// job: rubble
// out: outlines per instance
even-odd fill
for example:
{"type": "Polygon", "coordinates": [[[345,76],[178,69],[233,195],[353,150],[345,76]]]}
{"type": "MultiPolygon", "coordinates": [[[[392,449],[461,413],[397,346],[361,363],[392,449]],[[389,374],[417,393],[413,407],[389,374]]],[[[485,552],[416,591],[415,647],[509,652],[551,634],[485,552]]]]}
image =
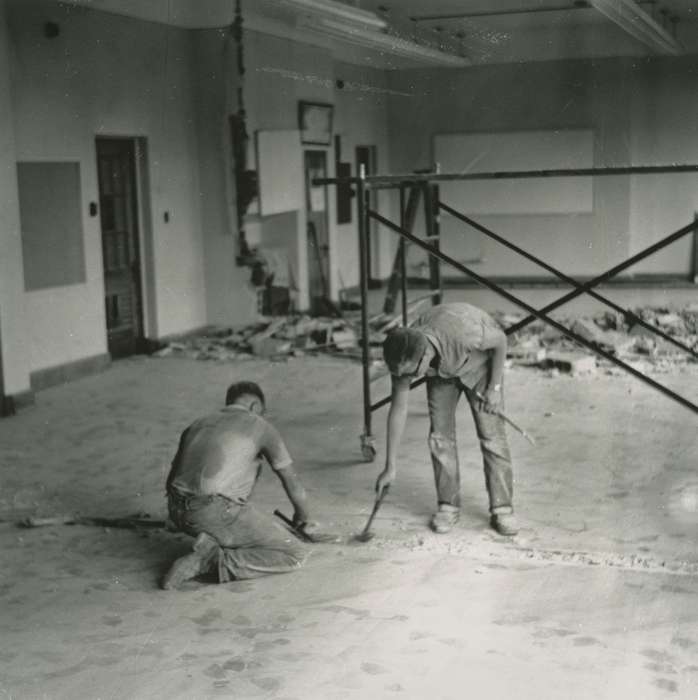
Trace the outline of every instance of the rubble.
{"type": "MultiPolygon", "coordinates": [[[[222,362],[239,361],[256,357],[277,361],[296,356],[324,353],[357,361],[362,359],[360,313],[352,309],[340,317],[314,317],[300,314],[285,316],[263,317],[242,328],[210,327],[198,335],[178,338],[153,354],[157,357],[181,357],[222,362]]],[[[625,314],[607,311],[592,317],[556,318],[560,323],[602,350],[643,371],[666,371],[678,365],[697,361],[694,356],[647,329],[641,322],[654,326],[694,351],[698,351],[698,303],[682,309],[652,308],[635,309],[625,314]]],[[[536,320],[509,337],[506,366],[520,365],[545,369],[551,377],[561,373],[590,374],[601,368],[607,372],[623,372],[610,361],[598,356],[540,320],[536,320]]],[[[372,364],[372,379],[385,375],[381,347],[388,331],[402,324],[402,314],[380,314],[369,318],[369,354],[372,364]]],[[[408,325],[428,306],[430,296],[426,295],[408,303],[408,325]]],[[[523,314],[501,313],[493,315],[504,329],[522,320],[523,314]]]]}
{"type": "MultiPolygon", "coordinates": [[[[625,314],[607,310],[593,317],[569,318],[556,318],[560,323],[602,350],[643,371],[666,371],[678,365],[697,361],[693,355],[658,335],[642,323],[652,326],[698,353],[698,303],[680,309],[656,308],[640,308],[631,310],[625,314]]],[[[590,365],[623,372],[608,360],[595,355],[587,348],[579,345],[556,329],[536,320],[509,338],[507,357],[511,364],[536,365],[551,372],[579,373],[592,371],[590,365]],[[583,363],[581,357],[587,358],[583,363]]],[[[501,326],[505,328],[519,322],[524,314],[494,314],[501,326]]]]}

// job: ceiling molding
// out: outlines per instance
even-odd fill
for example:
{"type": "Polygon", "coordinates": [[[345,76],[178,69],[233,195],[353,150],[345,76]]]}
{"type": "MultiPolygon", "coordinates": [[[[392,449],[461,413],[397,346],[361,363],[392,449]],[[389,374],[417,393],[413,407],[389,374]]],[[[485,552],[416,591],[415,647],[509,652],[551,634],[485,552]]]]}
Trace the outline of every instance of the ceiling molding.
{"type": "Polygon", "coordinates": [[[680,55],[684,51],[680,43],[633,0],[590,0],[591,5],[597,10],[627,33],[651,49],[654,53],[669,55],[680,55]]]}

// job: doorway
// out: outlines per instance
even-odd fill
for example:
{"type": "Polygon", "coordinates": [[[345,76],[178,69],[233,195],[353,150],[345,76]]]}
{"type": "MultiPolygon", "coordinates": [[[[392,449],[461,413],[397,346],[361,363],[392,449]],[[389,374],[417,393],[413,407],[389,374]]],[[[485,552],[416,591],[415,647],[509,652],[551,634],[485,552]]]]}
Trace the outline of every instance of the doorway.
{"type": "MultiPolygon", "coordinates": [[[[360,166],[364,166],[366,176],[377,174],[378,170],[377,159],[377,147],[374,145],[366,145],[364,146],[356,146],[355,151],[356,173],[360,173],[360,166]]],[[[380,280],[374,277],[374,259],[376,259],[377,247],[377,241],[374,235],[373,222],[370,218],[367,227],[368,286],[373,289],[381,286],[380,280]]],[[[372,189],[369,194],[371,209],[377,209],[376,192],[372,189]]]]}
{"type": "Polygon", "coordinates": [[[139,209],[136,170],[136,141],[130,138],[97,138],[96,143],[104,276],[104,287],[108,350],[112,357],[123,357],[144,351],[143,308],[141,281],[141,266],[139,248],[139,209]]]}
{"type": "Polygon", "coordinates": [[[308,279],[311,313],[320,315],[327,314],[330,303],[329,276],[329,230],[327,185],[316,186],[312,183],[313,179],[327,177],[327,153],[323,150],[305,150],[304,156],[307,226],[308,279]]]}

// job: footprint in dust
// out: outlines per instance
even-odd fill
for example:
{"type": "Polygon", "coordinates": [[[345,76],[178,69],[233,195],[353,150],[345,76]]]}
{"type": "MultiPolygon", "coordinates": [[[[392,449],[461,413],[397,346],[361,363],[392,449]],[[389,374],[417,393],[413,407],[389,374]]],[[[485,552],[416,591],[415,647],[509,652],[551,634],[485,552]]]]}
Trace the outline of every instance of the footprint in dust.
{"type": "Polygon", "coordinates": [[[464,640],[457,638],[443,638],[438,640],[441,643],[453,647],[461,649],[466,646],[464,640]]]}
{"type": "Polygon", "coordinates": [[[564,637],[574,635],[575,631],[565,629],[561,628],[544,628],[540,629],[533,633],[533,636],[537,638],[546,639],[554,637],[564,637]]]}
{"type": "Polygon", "coordinates": [[[584,636],[574,638],[573,643],[574,646],[586,646],[601,645],[600,641],[593,637],[584,636]]]}
{"type": "Polygon", "coordinates": [[[663,690],[674,693],[678,693],[678,684],[674,680],[663,678],[658,678],[653,681],[653,683],[655,686],[663,690]]]}
{"type": "Polygon", "coordinates": [[[117,615],[104,615],[102,619],[103,624],[110,626],[116,626],[121,625],[123,621],[121,617],[117,615]]]}
{"type": "Polygon", "coordinates": [[[217,679],[224,679],[226,676],[226,672],[220,664],[215,663],[208,667],[204,670],[204,674],[212,678],[217,679]]]}
{"type": "Polygon", "coordinates": [[[389,685],[384,688],[388,691],[395,692],[404,692],[404,687],[400,685],[402,684],[397,683],[396,683],[389,685]]]}
{"type": "Polygon", "coordinates": [[[675,674],[676,672],[675,668],[671,664],[667,664],[654,662],[649,662],[644,664],[644,668],[655,673],[668,674],[675,674]]]}
{"type": "Polygon", "coordinates": [[[410,641],[415,641],[427,638],[431,636],[430,632],[415,631],[410,633],[409,637],[410,641]]]}
{"type": "Polygon", "coordinates": [[[215,622],[219,621],[221,617],[221,611],[217,609],[211,609],[207,610],[203,615],[194,618],[190,618],[192,621],[201,626],[209,626],[215,622]]]}
{"type": "Polygon", "coordinates": [[[281,686],[281,680],[277,678],[271,677],[267,677],[263,678],[255,678],[251,679],[252,683],[261,689],[269,692],[273,691],[277,691],[281,686]]]}
{"type": "Polygon", "coordinates": [[[351,615],[360,620],[370,618],[370,610],[352,608],[347,606],[337,605],[330,605],[320,608],[324,611],[338,613],[345,613],[351,615]]]}
{"type": "Polygon", "coordinates": [[[670,663],[674,660],[672,656],[666,652],[653,649],[645,649],[640,652],[642,656],[655,661],[660,662],[666,663],[670,663]]]}
{"type": "Polygon", "coordinates": [[[231,671],[240,672],[246,668],[246,664],[244,660],[238,657],[235,657],[228,660],[223,664],[222,668],[227,671],[231,671]]]}
{"type": "Polygon", "coordinates": [[[370,675],[377,675],[387,673],[386,669],[380,665],[372,662],[363,662],[361,665],[361,670],[370,675]]]}
{"type": "Polygon", "coordinates": [[[514,615],[513,615],[493,620],[493,624],[500,626],[507,625],[524,625],[536,622],[540,619],[538,616],[524,615],[518,616],[514,615]]]}
{"type": "Polygon", "coordinates": [[[695,643],[690,639],[679,637],[673,637],[671,640],[671,644],[686,649],[692,647],[695,643]]]}

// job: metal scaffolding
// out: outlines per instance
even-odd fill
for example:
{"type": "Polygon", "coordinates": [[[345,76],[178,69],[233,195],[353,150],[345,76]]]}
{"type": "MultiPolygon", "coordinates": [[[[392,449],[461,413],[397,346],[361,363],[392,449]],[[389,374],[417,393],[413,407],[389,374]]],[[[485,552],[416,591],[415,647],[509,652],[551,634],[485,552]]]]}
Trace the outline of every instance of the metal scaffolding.
{"type": "MultiPolygon", "coordinates": [[[[698,165],[666,165],[524,171],[491,172],[460,174],[424,173],[366,176],[362,169],[358,177],[317,179],[315,184],[352,185],[356,188],[358,213],[360,276],[362,369],[364,430],[361,439],[362,454],[367,461],[374,461],[375,451],[372,430],[372,412],[390,402],[389,396],[373,403],[371,399],[370,376],[368,294],[368,234],[370,221],[375,221],[396,233],[400,239],[394,274],[400,274],[403,324],[407,324],[405,247],[407,241],[425,251],[429,257],[432,298],[437,304],[441,297],[440,263],[445,263],[526,311],[529,315],[504,330],[510,336],[538,318],[567,337],[647,384],[679,404],[698,414],[698,405],[648,376],[551,318],[548,314],[581,295],[587,294],[622,315],[630,324],[637,324],[698,359],[696,351],[594,290],[598,286],[692,232],[697,241],[698,219],[692,221],[617,265],[583,283],[576,280],[440,200],[438,183],[454,181],[498,180],[569,177],[585,177],[657,174],[698,173],[698,165]],[[442,252],[439,246],[439,215],[441,210],[560,278],[574,289],[541,309],[536,309],[502,287],[442,252]],[[393,222],[372,209],[369,197],[371,190],[398,189],[400,196],[400,224],[393,222]],[[420,190],[424,198],[426,238],[418,238],[411,231],[414,218],[413,207],[404,201],[407,188],[412,192],[420,190]]],[[[427,380],[423,377],[412,383],[410,388],[416,388],[427,380]]]]}

